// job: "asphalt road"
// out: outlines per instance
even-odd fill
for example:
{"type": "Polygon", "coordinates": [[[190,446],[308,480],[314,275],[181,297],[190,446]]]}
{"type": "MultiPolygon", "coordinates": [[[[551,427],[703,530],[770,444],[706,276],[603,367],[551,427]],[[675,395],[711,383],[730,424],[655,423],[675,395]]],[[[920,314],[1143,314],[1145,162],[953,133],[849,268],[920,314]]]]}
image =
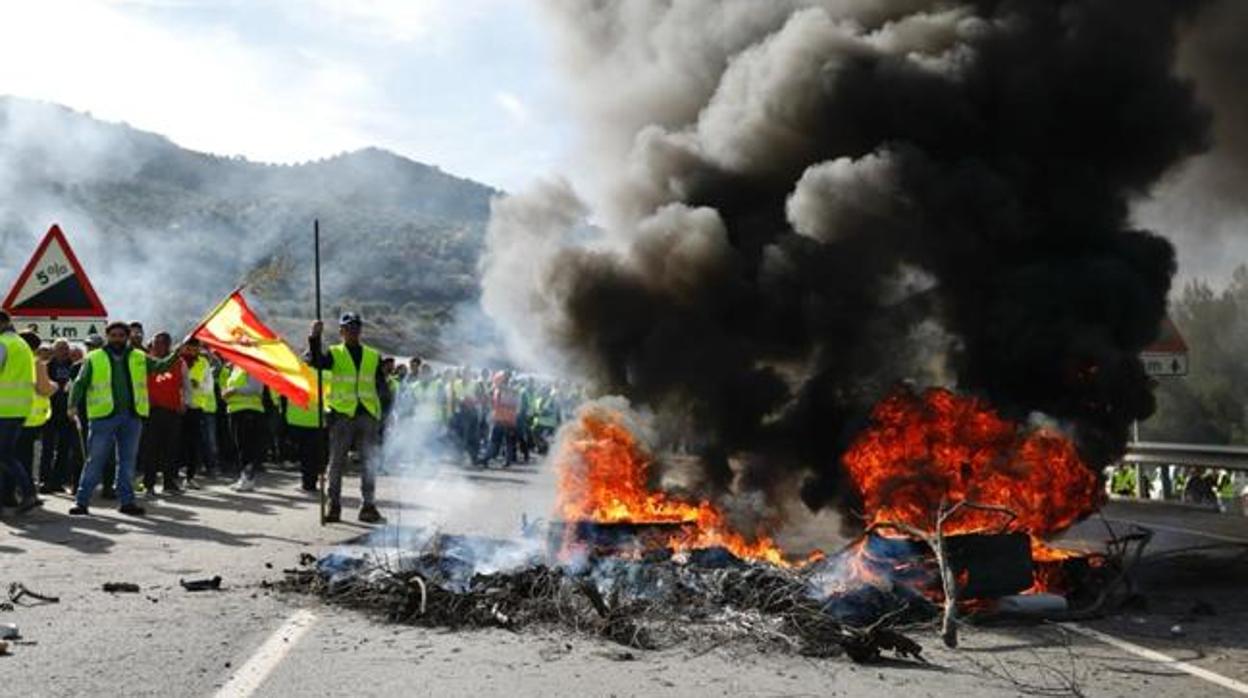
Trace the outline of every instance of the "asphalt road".
{"type": "MultiPolygon", "coordinates": [[[[1148,606],[1077,628],[1049,625],[965,628],[960,650],[946,651],[933,633],[917,638],[925,647],[929,665],[856,666],[848,662],[724,648],[698,654],[682,649],[629,653],[594,638],[561,632],[449,632],[383,625],[355,613],[264,588],[304,552],[321,553],[370,529],[352,521],[323,528],[318,525],[316,501],[298,492],[294,475],[271,471],[255,493],[233,494],[220,483],[180,498],[155,501],[148,519],[129,519],[101,506],[90,519],[70,519],[68,497],[54,497],[43,513],[0,521],[0,586],[16,580],[37,591],[59,595],[62,602],[0,611],[0,623],[17,623],[23,637],[0,662],[0,683],[11,696],[340,696],[571,695],[582,696],[813,695],[1000,696],[1004,695],[1169,696],[1235,695],[1233,691],[1190,669],[1248,683],[1248,566],[1234,540],[1248,541],[1248,521],[1169,507],[1111,505],[1105,516],[1122,531],[1134,520],[1155,525],[1154,553],[1139,579],[1148,606]],[[187,593],[178,581],[215,575],[225,579],[221,592],[187,593]],[[113,580],[138,583],[140,594],[105,594],[100,585],[113,580]],[[1227,545],[1187,558],[1175,551],[1210,544],[1227,545]],[[1187,663],[1187,671],[1147,653],[1149,649],[1187,663]],[[1204,600],[1215,615],[1193,614],[1194,602],[1204,600]],[[1089,630],[1130,645],[1116,645],[1088,635],[1089,630]]],[[[511,470],[464,473],[455,469],[405,478],[383,477],[381,506],[394,523],[434,524],[453,532],[506,535],[550,510],[553,481],[547,469],[531,466],[511,470]]],[[[1093,520],[1074,530],[1068,538],[1093,544],[1105,538],[1103,522],[1093,520]]]]}

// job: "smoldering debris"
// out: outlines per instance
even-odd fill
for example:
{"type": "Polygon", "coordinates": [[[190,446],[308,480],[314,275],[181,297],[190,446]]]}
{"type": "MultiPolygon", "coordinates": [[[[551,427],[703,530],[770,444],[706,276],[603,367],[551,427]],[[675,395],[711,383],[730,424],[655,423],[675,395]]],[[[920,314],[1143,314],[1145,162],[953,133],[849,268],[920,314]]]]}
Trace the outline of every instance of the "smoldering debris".
{"type": "Polygon", "coordinates": [[[318,595],[329,603],[377,614],[392,622],[455,629],[501,628],[516,631],[532,627],[553,627],[599,636],[632,648],[649,650],[677,646],[710,648],[736,644],[819,657],[847,656],[858,663],[878,660],[883,654],[922,661],[922,647],[907,636],[906,630],[931,617],[934,607],[920,596],[900,596],[867,587],[832,600],[815,593],[811,580],[816,570],[794,570],[738,560],[724,551],[687,560],[609,558],[571,567],[541,557],[505,570],[478,572],[470,552],[482,542],[453,536],[433,536],[422,549],[402,553],[374,550],[338,551],[312,564],[285,570],[284,589],[318,595]]]}
{"type": "Polygon", "coordinates": [[[572,78],[569,87],[584,124],[584,176],[574,184],[553,183],[496,204],[484,266],[484,306],[506,329],[515,355],[584,376],[606,394],[622,394],[696,435],[709,485],[777,491],[777,483],[802,478],[806,504],[819,508],[844,497],[838,460],[873,403],[901,378],[982,395],[1012,419],[1041,412],[1069,428],[1090,467],[1097,469],[1122,452],[1131,421],[1149,416],[1155,405],[1138,353],[1156,334],[1175,269],[1174,249],[1163,237],[1131,226],[1129,207],[1173,167],[1208,146],[1210,115],[1174,68],[1178,30],[1200,5],[1166,0],[1069,0],[1062,2],[787,1],[711,0],[582,3],[549,0],[545,4],[572,78]]]}

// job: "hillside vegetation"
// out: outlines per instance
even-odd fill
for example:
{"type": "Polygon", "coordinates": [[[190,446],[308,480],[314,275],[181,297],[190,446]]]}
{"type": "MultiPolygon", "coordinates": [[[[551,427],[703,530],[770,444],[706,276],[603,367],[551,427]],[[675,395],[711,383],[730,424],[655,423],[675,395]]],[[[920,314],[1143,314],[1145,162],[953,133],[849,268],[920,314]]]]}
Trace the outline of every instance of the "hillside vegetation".
{"type": "Polygon", "coordinates": [[[298,341],[312,313],[312,220],[321,219],[326,316],[344,308],[361,309],[373,326],[375,340],[393,352],[438,352],[437,331],[460,306],[475,301],[477,266],[494,189],[386,151],[371,148],[297,165],[272,165],[194,152],[160,136],[53,105],[0,97],[0,258],[5,276],[12,278],[50,222],[61,222],[109,309],[176,331],[188,325],[234,286],[245,281],[264,312],[298,341]]]}

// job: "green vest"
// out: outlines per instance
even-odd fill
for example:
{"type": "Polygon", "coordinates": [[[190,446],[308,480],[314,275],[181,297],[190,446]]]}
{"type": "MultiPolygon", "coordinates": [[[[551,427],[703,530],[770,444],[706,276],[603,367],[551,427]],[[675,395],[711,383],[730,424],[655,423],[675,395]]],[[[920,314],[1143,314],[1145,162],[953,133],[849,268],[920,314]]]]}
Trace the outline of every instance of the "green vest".
{"type": "Polygon", "coordinates": [[[338,344],[330,347],[332,361],[330,389],[328,399],[328,404],[332,410],[348,417],[354,417],[360,405],[375,418],[380,419],[381,411],[380,401],[376,391],[375,377],[380,361],[380,354],[369,346],[362,346],[361,365],[358,370],[345,344],[338,344]]]}
{"type": "MultiPolygon", "coordinates": [[[[226,398],[227,413],[232,414],[242,411],[264,411],[263,394],[250,394],[246,395],[236,393],[226,398]]],[[[248,381],[248,374],[239,367],[234,367],[227,380],[225,386],[225,390],[236,390],[245,386],[248,381]]]]}
{"type": "Polygon", "coordinates": [[[41,427],[47,423],[50,419],[51,413],[51,402],[50,397],[39,395],[36,391],[32,404],[32,411],[29,417],[25,420],[24,426],[30,428],[36,428],[41,427]]]}
{"type": "MultiPolygon", "coordinates": [[[[115,410],[111,370],[112,362],[105,349],[97,349],[87,353],[86,360],[91,366],[91,383],[88,387],[86,398],[88,420],[97,420],[113,416],[115,410]]],[[[135,413],[142,417],[150,416],[150,408],[147,386],[147,357],[142,351],[130,350],[127,354],[127,362],[130,376],[135,413]]]]}
{"type": "Polygon", "coordinates": [[[559,420],[555,407],[555,400],[551,397],[539,397],[535,402],[533,422],[537,427],[557,428],[559,424],[559,420]]]}
{"type": "Polygon", "coordinates": [[[217,410],[217,403],[214,388],[214,381],[210,362],[205,358],[201,356],[196,358],[189,370],[189,377],[192,382],[192,393],[191,408],[214,414],[217,410]]]}
{"type": "MultiPolygon", "coordinates": [[[[287,398],[285,418],[287,425],[304,428],[317,428],[321,425],[317,417],[317,400],[311,400],[307,408],[302,408],[287,398]]],[[[327,374],[322,380],[327,387],[331,379],[327,374]]],[[[330,372],[322,372],[326,374],[330,372]]]]}
{"type": "Polygon", "coordinates": [[[0,419],[26,419],[31,416],[35,393],[35,366],[33,353],[26,342],[14,332],[4,332],[0,337],[0,343],[5,349],[5,363],[0,372],[0,419]]]}

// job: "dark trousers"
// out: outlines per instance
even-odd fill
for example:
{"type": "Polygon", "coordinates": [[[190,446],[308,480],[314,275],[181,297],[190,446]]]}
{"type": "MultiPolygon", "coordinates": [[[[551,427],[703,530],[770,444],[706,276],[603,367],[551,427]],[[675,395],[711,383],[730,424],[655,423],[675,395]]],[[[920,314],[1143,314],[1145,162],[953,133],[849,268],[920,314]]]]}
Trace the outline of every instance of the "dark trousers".
{"type": "Polygon", "coordinates": [[[318,479],[323,470],[319,457],[321,433],[317,428],[309,428],[286,425],[286,432],[294,446],[300,469],[302,485],[305,489],[311,490],[317,487],[318,479]]]}
{"type": "Polygon", "coordinates": [[[25,420],[20,417],[10,419],[0,419],[0,473],[3,473],[8,483],[5,487],[9,488],[23,499],[35,497],[35,487],[29,473],[18,458],[18,442],[22,435],[25,420]]]}
{"type": "Polygon", "coordinates": [[[476,410],[468,409],[461,409],[455,416],[455,430],[458,435],[461,444],[472,462],[476,462],[480,454],[482,435],[479,416],[476,410]]]}
{"type": "Polygon", "coordinates": [[[238,456],[236,461],[240,473],[248,478],[254,477],[267,449],[267,442],[266,416],[264,412],[245,410],[230,414],[231,429],[238,456]]]}
{"type": "Polygon", "coordinates": [[[217,451],[216,414],[190,408],[182,417],[182,441],[187,480],[192,479],[201,471],[210,476],[217,470],[217,451]]]}
{"type": "Polygon", "coordinates": [[[60,489],[71,480],[75,460],[79,457],[78,433],[75,424],[64,414],[59,415],[54,412],[51,420],[44,426],[41,436],[41,449],[38,480],[40,484],[60,489]]]}
{"type": "MultiPolygon", "coordinates": [[[[217,457],[218,463],[222,469],[234,469],[239,459],[239,455],[232,424],[232,416],[224,411],[220,411],[215,420],[217,432],[217,457]]],[[[236,471],[232,470],[228,475],[232,476],[237,475],[236,471]]]]}
{"type": "Polygon", "coordinates": [[[177,488],[182,426],[182,417],[178,412],[153,406],[142,434],[140,459],[142,464],[144,485],[149,491],[156,486],[158,473],[163,476],[164,489],[177,488]]]}
{"type": "Polygon", "coordinates": [[[510,465],[516,462],[517,431],[514,426],[495,424],[491,428],[489,450],[482,462],[487,464],[499,455],[505,446],[505,464],[510,465]]]}

